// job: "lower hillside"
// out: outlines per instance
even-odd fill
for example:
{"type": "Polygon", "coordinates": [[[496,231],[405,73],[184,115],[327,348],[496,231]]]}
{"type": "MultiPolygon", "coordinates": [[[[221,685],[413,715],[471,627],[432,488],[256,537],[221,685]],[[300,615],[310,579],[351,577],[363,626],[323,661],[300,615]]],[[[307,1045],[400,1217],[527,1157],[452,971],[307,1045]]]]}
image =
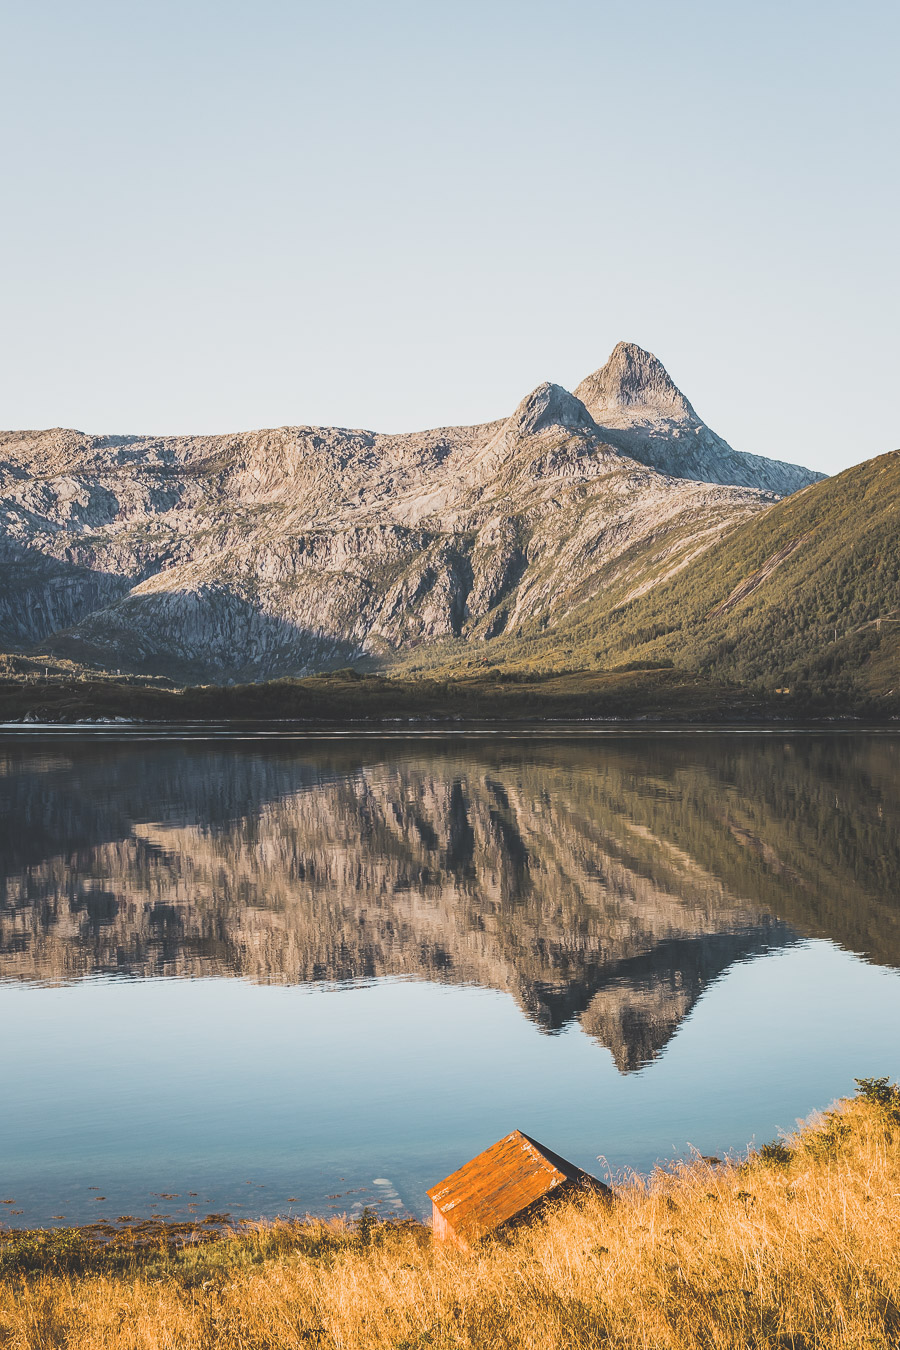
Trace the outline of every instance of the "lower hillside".
{"type": "Polygon", "coordinates": [[[586,1350],[601,1346],[624,1350],[878,1350],[896,1347],[900,1335],[900,1093],[884,1079],[861,1080],[860,1095],[808,1123],[795,1138],[766,1146],[743,1163],[701,1159],[619,1185],[613,1203],[590,1199],[560,1208],[545,1221],[507,1237],[486,1242],[470,1256],[433,1244],[428,1228],[406,1225],[286,1223],[193,1243],[157,1224],[114,1235],[82,1230],[0,1233],[0,1343],[9,1350],[156,1350],[164,1345],[230,1350],[295,1350],[306,1345],[370,1350],[586,1350]]]}
{"type": "MultiPolygon", "coordinates": [[[[805,701],[818,698],[839,707],[892,696],[900,687],[900,450],[856,466],[788,497],[738,527],[677,574],[610,610],[592,599],[552,633],[536,633],[490,644],[492,661],[515,668],[614,668],[635,663],[671,663],[717,684],[750,687],[773,694],[784,689],[805,701]]],[[[435,656],[438,663],[453,658],[446,648],[435,656]]]]}

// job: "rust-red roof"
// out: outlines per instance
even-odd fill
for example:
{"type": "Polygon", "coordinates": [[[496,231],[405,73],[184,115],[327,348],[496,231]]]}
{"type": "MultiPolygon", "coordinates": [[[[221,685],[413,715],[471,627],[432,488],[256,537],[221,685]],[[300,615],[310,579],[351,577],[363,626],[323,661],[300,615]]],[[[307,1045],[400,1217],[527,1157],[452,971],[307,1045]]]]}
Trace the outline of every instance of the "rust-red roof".
{"type": "Polygon", "coordinates": [[[605,1190],[601,1183],[579,1168],[519,1131],[515,1130],[427,1191],[434,1205],[436,1225],[439,1217],[459,1237],[467,1241],[475,1241],[565,1185],[576,1184],[605,1190]]]}

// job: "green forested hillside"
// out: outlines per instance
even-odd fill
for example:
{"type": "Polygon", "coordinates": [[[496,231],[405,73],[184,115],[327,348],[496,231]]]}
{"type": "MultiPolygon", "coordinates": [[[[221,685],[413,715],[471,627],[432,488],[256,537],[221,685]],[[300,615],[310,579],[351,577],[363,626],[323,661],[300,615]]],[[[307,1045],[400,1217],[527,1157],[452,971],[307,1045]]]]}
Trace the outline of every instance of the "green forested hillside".
{"type": "Polygon", "coordinates": [[[691,564],[644,595],[608,610],[599,596],[586,603],[566,624],[533,640],[494,644],[493,661],[610,669],[633,663],[663,662],[701,673],[714,680],[807,695],[885,695],[900,687],[900,450],[857,466],[795,494],[743,524],[691,564]]]}

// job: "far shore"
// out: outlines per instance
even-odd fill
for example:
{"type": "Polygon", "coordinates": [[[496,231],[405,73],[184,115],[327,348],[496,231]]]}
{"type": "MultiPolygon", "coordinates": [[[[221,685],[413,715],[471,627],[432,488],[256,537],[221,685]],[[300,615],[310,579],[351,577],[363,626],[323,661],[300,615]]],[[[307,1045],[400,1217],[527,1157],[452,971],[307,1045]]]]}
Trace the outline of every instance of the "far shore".
{"type": "Polygon", "coordinates": [[[0,679],[0,723],[20,725],[223,723],[290,723],[299,727],[396,728],[402,725],[456,730],[461,724],[510,726],[543,723],[592,723],[642,727],[654,724],[781,727],[811,723],[826,726],[869,724],[887,726],[900,720],[900,698],[827,697],[799,687],[783,691],[720,685],[686,671],[665,668],[532,674],[487,670],[452,678],[404,678],[345,670],[301,678],[232,685],[197,684],[177,688],[155,681],[51,675],[0,679]]]}

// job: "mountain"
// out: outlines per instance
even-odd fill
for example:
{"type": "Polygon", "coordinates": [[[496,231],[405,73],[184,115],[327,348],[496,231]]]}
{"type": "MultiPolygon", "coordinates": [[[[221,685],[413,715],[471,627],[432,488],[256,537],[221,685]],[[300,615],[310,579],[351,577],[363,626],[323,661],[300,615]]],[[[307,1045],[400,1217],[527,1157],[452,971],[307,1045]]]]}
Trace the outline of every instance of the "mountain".
{"type": "Polygon", "coordinates": [[[298,674],[362,659],[376,664],[430,644],[553,629],[591,598],[650,590],[781,495],[820,477],[809,471],[733,451],[699,420],[654,356],[620,343],[605,367],[581,384],[579,397],[551,383],[538,386],[505,421],[402,435],[303,426],[216,437],[89,436],[71,429],[0,434],[0,641],[10,650],[40,649],[84,663],[191,680],[223,681],[298,674]]]}

